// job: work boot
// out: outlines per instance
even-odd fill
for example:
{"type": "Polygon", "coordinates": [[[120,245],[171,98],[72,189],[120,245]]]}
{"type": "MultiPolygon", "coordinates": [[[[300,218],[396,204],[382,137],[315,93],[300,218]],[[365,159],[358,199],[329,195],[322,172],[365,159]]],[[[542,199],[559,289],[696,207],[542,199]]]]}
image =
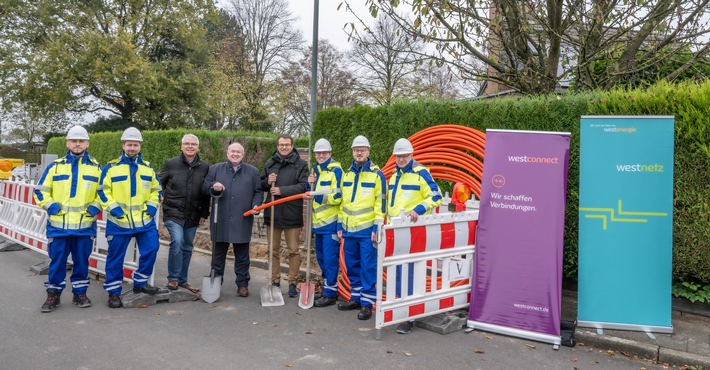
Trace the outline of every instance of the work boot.
{"type": "Polygon", "coordinates": [[[81,308],[86,308],[91,306],[92,304],[90,300],[87,296],[86,294],[74,294],[73,299],[73,304],[76,305],[81,308]]]}
{"type": "Polygon", "coordinates": [[[316,307],[324,307],[328,306],[333,305],[335,304],[337,300],[337,296],[333,297],[331,297],[321,296],[321,297],[317,299],[314,303],[315,308],[316,307]]]}
{"type": "Polygon", "coordinates": [[[367,320],[371,318],[372,314],[372,307],[363,306],[360,310],[358,314],[358,319],[361,320],[367,320]]]}
{"type": "Polygon", "coordinates": [[[120,295],[112,294],[109,295],[108,306],[110,308],[118,308],[122,307],[122,303],[120,295]]]}
{"type": "Polygon", "coordinates": [[[410,333],[413,327],[413,321],[408,321],[399,324],[396,330],[397,333],[402,334],[406,334],[410,333]]]}
{"type": "Polygon", "coordinates": [[[272,282],[272,286],[279,287],[280,289],[280,282],[272,282]]]}
{"type": "Polygon", "coordinates": [[[144,293],[150,295],[155,295],[159,293],[160,289],[154,286],[152,286],[148,284],[145,285],[140,287],[135,287],[134,285],[133,292],[134,293],[144,293]]]}
{"type": "Polygon", "coordinates": [[[338,310],[345,311],[353,310],[358,309],[361,307],[360,303],[355,301],[350,300],[350,301],[343,303],[339,303],[338,306],[338,310]]]}
{"type": "Polygon", "coordinates": [[[298,296],[298,293],[295,284],[289,284],[288,292],[288,296],[292,298],[298,296]]]}
{"type": "Polygon", "coordinates": [[[41,308],[41,312],[51,312],[55,310],[60,304],[60,292],[56,289],[48,289],[47,292],[47,297],[44,303],[41,308]]]}

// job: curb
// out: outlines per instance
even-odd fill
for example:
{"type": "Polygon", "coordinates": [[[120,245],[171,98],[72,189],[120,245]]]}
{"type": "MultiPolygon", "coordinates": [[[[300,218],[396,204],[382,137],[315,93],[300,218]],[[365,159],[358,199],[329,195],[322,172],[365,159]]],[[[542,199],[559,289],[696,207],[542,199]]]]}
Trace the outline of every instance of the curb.
{"type": "Polygon", "coordinates": [[[667,364],[680,367],[687,365],[691,365],[701,369],[710,369],[710,357],[661,347],[657,345],[605,335],[600,335],[585,329],[576,329],[575,338],[578,344],[582,343],[586,346],[591,346],[600,349],[609,349],[620,352],[624,352],[631,356],[638,356],[639,358],[651,360],[661,364],[667,363],[667,364]]]}

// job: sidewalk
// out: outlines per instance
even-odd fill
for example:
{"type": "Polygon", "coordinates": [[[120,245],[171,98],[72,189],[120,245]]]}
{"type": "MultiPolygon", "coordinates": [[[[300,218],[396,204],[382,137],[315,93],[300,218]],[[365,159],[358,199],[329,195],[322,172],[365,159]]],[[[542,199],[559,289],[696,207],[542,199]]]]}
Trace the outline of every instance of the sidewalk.
{"type": "MultiPolygon", "coordinates": [[[[576,328],[575,339],[578,345],[592,346],[599,349],[617,351],[623,355],[649,359],[655,359],[658,364],[667,364],[679,367],[686,365],[695,367],[695,369],[710,370],[710,304],[692,303],[674,298],[672,302],[672,316],[673,334],[653,333],[655,340],[643,332],[605,329],[602,335],[598,334],[594,328],[576,328]]],[[[577,291],[563,290],[563,319],[574,320],[577,314],[577,291]]]]}
{"type": "MultiPolygon", "coordinates": [[[[605,329],[601,335],[597,333],[596,329],[578,327],[574,337],[578,346],[588,346],[603,350],[610,350],[615,351],[624,356],[655,360],[656,363],[680,367],[687,365],[696,367],[692,370],[710,370],[710,304],[695,303],[673,298],[672,305],[672,320],[673,334],[652,333],[656,339],[649,337],[645,332],[605,329]]],[[[577,292],[573,290],[562,290],[562,319],[574,321],[577,317],[577,292]]],[[[252,256],[251,261],[252,268],[267,269],[266,261],[252,256]]],[[[266,240],[255,237],[253,243],[266,243],[266,240]]],[[[286,265],[282,265],[282,272],[287,273],[288,269],[286,265]]],[[[195,249],[197,252],[210,253],[207,251],[195,249]]],[[[305,274],[303,267],[301,272],[305,274]]]]}

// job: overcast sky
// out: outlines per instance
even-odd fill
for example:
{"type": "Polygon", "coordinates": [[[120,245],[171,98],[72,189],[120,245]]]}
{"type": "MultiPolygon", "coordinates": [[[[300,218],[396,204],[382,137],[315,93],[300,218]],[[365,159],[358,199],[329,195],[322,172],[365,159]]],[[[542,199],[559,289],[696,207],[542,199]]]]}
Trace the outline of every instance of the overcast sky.
{"type": "MultiPolygon", "coordinates": [[[[318,29],[319,39],[327,39],[341,51],[345,51],[351,48],[347,41],[348,37],[342,26],[349,22],[354,22],[357,28],[362,28],[362,26],[358,26],[357,20],[350,12],[346,11],[345,3],[338,9],[343,0],[319,0],[319,24],[318,29]]],[[[294,16],[299,18],[296,26],[301,30],[308,45],[312,45],[313,35],[313,26],[314,0],[288,0],[290,9],[294,16]]],[[[351,0],[350,4],[354,12],[367,21],[373,20],[369,14],[365,5],[365,0],[351,0]]]]}

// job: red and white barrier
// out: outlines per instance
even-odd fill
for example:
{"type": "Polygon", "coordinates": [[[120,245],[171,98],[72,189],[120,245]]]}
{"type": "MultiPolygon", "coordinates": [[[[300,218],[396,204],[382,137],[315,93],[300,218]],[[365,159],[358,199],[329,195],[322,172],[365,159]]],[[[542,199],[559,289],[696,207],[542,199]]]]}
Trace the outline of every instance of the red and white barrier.
{"type": "MultiPolygon", "coordinates": [[[[0,184],[0,235],[16,242],[28,248],[48,256],[48,241],[46,236],[47,212],[36,204],[32,195],[35,187],[34,182],[10,180],[2,180],[0,184]]],[[[105,277],[105,268],[108,245],[105,234],[106,223],[104,211],[99,216],[97,222],[97,234],[89,261],[89,270],[105,277]]],[[[124,281],[132,282],[133,272],[138,268],[139,252],[134,238],[129,245],[124,262],[124,281]]],[[[153,285],[153,275],[148,282],[153,285]]]]}
{"type": "Polygon", "coordinates": [[[376,339],[380,339],[382,328],[387,326],[469,306],[472,279],[475,232],[478,218],[478,211],[472,201],[468,210],[454,213],[448,212],[447,207],[443,204],[437,213],[420,217],[414,224],[406,217],[393,217],[384,228],[384,248],[381,242],[378,251],[376,322],[376,339]],[[402,267],[401,286],[401,296],[396,296],[396,266],[402,267]],[[408,280],[409,275],[413,276],[412,295],[409,294],[408,280]],[[411,271],[408,264],[413,264],[411,271]]]}

